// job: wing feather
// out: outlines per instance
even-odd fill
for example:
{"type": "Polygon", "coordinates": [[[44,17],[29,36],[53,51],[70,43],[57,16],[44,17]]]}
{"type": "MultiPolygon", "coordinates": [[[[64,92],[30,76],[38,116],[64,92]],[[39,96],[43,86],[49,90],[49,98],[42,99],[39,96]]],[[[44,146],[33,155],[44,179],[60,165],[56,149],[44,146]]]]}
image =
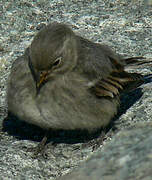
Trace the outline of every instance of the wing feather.
{"type": "MultiPolygon", "coordinates": [[[[118,61],[114,61],[111,58],[111,63],[113,63],[115,64],[115,68],[114,69],[107,77],[103,78],[102,78],[95,84],[93,88],[96,95],[96,96],[100,97],[104,96],[108,97],[113,98],[116,96],[120,96],[121,93],[127,90],[129,91],[134,89],[138,87],[142,84],[144,83],[144,77],[140,74],[136,73],[132,73],[126,72],[126,71],[122,69],[122,65],[119,66],[118,61]],[[115,63],[117,62],[117,64],[115,63]]],[[[137,64],[137,58],[127,59],[127,61],[135,61],[137,64]]],[[[138,58],[141,59],[143,58],[138,58]]]]}

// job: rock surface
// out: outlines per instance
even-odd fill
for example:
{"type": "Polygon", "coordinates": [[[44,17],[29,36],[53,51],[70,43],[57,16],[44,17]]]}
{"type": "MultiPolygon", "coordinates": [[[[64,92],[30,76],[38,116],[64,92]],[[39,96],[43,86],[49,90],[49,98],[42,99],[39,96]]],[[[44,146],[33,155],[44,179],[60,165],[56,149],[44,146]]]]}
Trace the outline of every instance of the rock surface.
{"type": "Polygon", "coordinates": [[[140,127],[133,127],[129,129],[120,132],[101,150],[96,153],[84,163],[77,169],[73,170],[73,172],[58,179],[59,180],[85,180],[83,179],[92,180],[120,180],[118,179],[125,180],[151,180],[152,176],[152,169],[151,165],[152,161],[152,143],[151,145],[152,139],[152,122],[151,124],[147,124],[147,128],[143,123],[140,127]]]}
{"type": "MultiPolygon", "coordinates": [[[[68,24],[78,33],[87,38],[95,42],[100,42],[105,43],[113,47],[118,52],[127,56],[139,56],[143,55],[148,58],[152,58],[152,43],[151,38],[152,30],[151,11],[152,5],[151,0],[141,0],[133,1],[115,0],[117,1],[109,0],[85,1],[81,0],[77,1],[72,0],[68,1],[55,0],[23,1],[10,1],[1,0],[0,3],[0,68],[0,126],[2,130],[0,132],[0,178],[7,180],[12,180],[29,179],[33,180],[46,179],[53,179],[68,173],[80,165],[82,161],[86,161],[86,159],[91,158],[87,163],[94,162],[89,166],[92,168],[98,166],[103,168],[102,172],[108,173],[111,180],[111,172],[113,179],[127,178],[131,173],[131,178],[140,179],[144,178],[147,180],[151,179],[150,173],[151,151],[151,125],[148,123],[152,121],[152,98],[151,94],[152,88],[152,83],[146,84],[139,89],[133,92],[123,96],[121,109],[113,124],[113,130],[107,137],[102,146],[97,149],[97,154],[91,157],[95,152],[92,152],[92,147],[82,147],[82,144],[78,137],[79,131],[70,141],[71,135],[66,136],[61,132],[60,138],[56,137],[57,145],[55,146],[47,145],[49,146],[46,150],[47,158],[39,157],[36,159],[32,159],[32,152],[27,152],[27,148],[36,146],[43,136],[43,132],[35,127],[26,124],[10,116],[6,120],[7,114],[6,91],[7,80],[11,66],[17,57],[23,54],[37,31],[50,22],[56,21],[68,24]],[[137,156],[133,157],[134,153],[139,155],[139,161],[137,156]],[[113,149],[117,144],[119,148],[113,149]],[[108,162],[108,157],[113,159],[108,162]],[[142,121],[142,127],[138,126],[142,121]],[[110,164],[114,165],[113,170],[110,164]],[[128,130],[124,129],[131,128],[128,130]]],[[[143,66],[137,70],[144,74],[152,73],[152,67],[145,67],[143,66]]],[[[96,177],[101,174],[97,169],[96,177]]],[[[89,174],[92,175],[92,170],[89,174]]]]}

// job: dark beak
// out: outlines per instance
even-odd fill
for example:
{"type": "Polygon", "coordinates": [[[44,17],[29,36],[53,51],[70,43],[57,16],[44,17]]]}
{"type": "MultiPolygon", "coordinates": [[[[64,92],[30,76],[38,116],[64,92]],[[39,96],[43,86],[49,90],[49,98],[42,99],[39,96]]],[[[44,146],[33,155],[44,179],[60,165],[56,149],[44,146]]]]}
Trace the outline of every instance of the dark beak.
{"type": "Polygon", "coordinates": [[[48,73],[49,75],[48,71],[44,71],[40,73],[40,72],[37,73],[36,78],[36,86],[37,94],[38,94],[41,88],[47,81],[48,73]]]}
{"type": "Polygon", "coordinates": [[[41,88],[47,80],[47,77],[49,73],[48,71],[44,71],[40,72],[35,70],[33,66],[29,55],[29,60],[28,64],[32,74],[34,80],[36,84],[36,95],[38,95],[41,88]]]}

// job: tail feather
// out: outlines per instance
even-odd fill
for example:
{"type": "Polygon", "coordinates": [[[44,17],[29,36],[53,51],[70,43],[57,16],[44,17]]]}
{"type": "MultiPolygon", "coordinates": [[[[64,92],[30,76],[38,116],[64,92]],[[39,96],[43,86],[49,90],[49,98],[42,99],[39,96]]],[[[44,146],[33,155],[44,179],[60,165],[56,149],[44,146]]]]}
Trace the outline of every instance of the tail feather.
{"type": "Polygon", "coordinates": [[[145,67],[149,67],[152,66],[152,59],[150,59],[152,58],[148,59],[144,57],[140,56],[138,57],[133,57],[125,59],[124,60],[126,64],[125,69],[126,70],[137,68],[141,66],[142,65],[147,66],[145,67]]]}
{"type": "Polygon", "coordinates": [[[146,59],[144,57],[140,56],[138,57],[133,57],[125,59],[124,59],[127,65],[132,64],[139,63],[139,60],[143,59],[141,60],[146,59]]]}

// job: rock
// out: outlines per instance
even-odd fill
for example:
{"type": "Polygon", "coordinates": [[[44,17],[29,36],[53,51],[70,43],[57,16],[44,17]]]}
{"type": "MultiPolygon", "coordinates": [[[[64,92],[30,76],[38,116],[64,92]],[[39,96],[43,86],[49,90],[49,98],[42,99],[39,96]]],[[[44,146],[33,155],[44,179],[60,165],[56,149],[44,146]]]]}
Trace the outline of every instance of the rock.
{"type": "Polygon", "coordinates": [[[56,180],[85,180],[83,179],[92,180],[148,180],[152,180],[152,142],[152,123],[150,124],[142,124],[141,127],[133,127],[125,130],[120,131],[110,142],[105,145],[103,149],[99,150],[90,158],[78,168],[73,170],[70,174],[64,176],[56,180]]]}
{"type": "MultiPolygon", "coordinates": [[[[66,174],[77,167],[95,153],[91,147],[87,148],[81,148],[82,143],[75,137],[75,143],[71,143],[68,138],[64,141],[58,138],[56,139],[61,142],[54,147],[49,144],[46,150],[47,158],[39,157],[36,159],[32,159],[32,152],[27,152],[27,148],[36,146],[43,136],[43,132],[38,129],[29,126],[15,119],[11,116],[4,120],[7,115],[6,91],[7,81],[11,66],[18,56],[21,56],[29,45],[37,31],[36,27],[41,28],[38,24],[47,24],[54,21],[62,22],[70,25],[75,32],[95,42],[105,43],[114,48],[117,52],[129,56],[139,56],[143,55],[148,58],[152,58],[151,33],[152,35],[151,6],[148,5],[151,0],[118,1],[108,0],[87,1],[79,0],[76,4],[74,0],[69,1],[43,0],[39,1],[27,0],[21,1],[0,1],[0,11],[2,12],[0,18],[1,23],[0,28],[0,35],[1,33],[0,43],[4,51],[0,51],[0,141],[0,179],[15,180],[26,179],[35,180],[54,179],[59,176],[66,174]],[[3,132],[1,130],[3,125],[3,132]]],[[[116,118],[113,124],[113,128],[118,130],[114,131],[112,137],[109,137],[98,150],[100,155],[94,157],[101,160],[105,172],[109,172],[110,169],[109,180],[114,173],[114,177],[119,177],[135,174],[137,178],[147,174],[147,180],[152,180],[148,173],[151,166],[150,162],[151,140],[151,126],[147,123],[152,121],[152,85],[150,83],[144,85],[139,89],[127,95],[122,99],[123,103],[119,114],[116,118]],[[134,154],[143,154],[139,157],[135,156],[133,162],[129,158],[133,159],[131,152],[134,153],[137,133],[137,146],[144,148],[134,154]],[[144,123],[142,127],[135,128],[134,126],[142,122],[144,123]],[[134,135],[132,138],[125,136],[127,132],[134,135]],[[118,144],[119,145],[123,143],[121,148],[112,149],[118,144]],[[132,139],[133,145],[128,143],[128,138],[132,139]],[[125,156],[127,149],[125,144],[128,144],[128,153],[129,155],[125,156]],[[115,160],[119,160],[119,164],[113,164],[115,160]],[[118,165],[121,169],[112,169],[118,165]],[[146,162],[144,162],[144,157],[147,157],[146,162]],[[122,173],[128,170],[128,174],[122,173]],[[130,130],[123,130],[129,128],[130,126],[130,130]],[[119,132],[116,137],[116,132],[119,132]],[[106,156],[106,159],[101,158],[106,156]],[[111,168],[109,165],[112,164],[111,168]]],[[[152,67],[142,67],[137,70],[145,74],[152,74],[152,67]]],[[[100,162],[94,161],[94,167],[98,163],[100,167],[100,162]]],[[[132,177],[126,179],[132,180],[132,177]]],[[[116,180],[121,180],[120,178],[116,178],[116,180]]]]}

